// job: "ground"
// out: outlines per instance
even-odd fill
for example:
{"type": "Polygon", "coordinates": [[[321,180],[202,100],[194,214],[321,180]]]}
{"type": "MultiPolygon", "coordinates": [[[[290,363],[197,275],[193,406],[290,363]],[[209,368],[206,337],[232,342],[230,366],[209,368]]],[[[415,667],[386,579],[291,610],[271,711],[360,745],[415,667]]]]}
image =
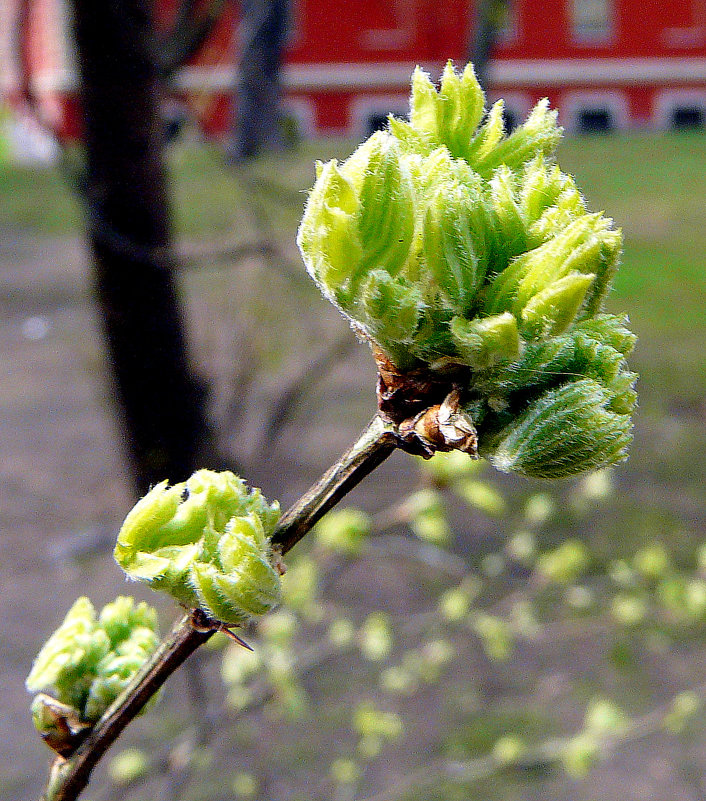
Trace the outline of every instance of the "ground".
{"type": "MultiPolygon", "coordinates": [[[[99,605],[126,591],[147,599],[142,588],[127,584],[109,556],[115,531],[132,503],[116,409],[90,286],[90,273],[78,226],[80,214],[55,172],[24,170],[0,178],[0,332],[2,460],[0,464],[0,571],[6,602],[0,633],[5,711],[0,726],[4,757],[0,778],[1,800],[36,798],[43,782],[47,754],[31,729],[23,683],[34,654],[77,595],[86,593],[99,605]]],[[[373,369],[365,346],[354,346],[301,403],[273,447],[262,447],[261,419],[283,384],[328,342],[345,336],[346,328],[303,278],[292,243],[300,191],[311,182],[311,156],[346,151],[346,143],[323,143],[279,164],[270,183],[258,182],[261,201],[244,203],[252,178],[223,171],[215,150],[189,147],[172,153],[177,225],[186,265],[180,276],[194,358],[212,385],[212,412],[222,431],[224,447],[266,494],[288,504],[347,446],[372,412],[373,369]],[[283,251],[268,264],[239,248],[274,231],[283,251]],[[236,400],[246,391],[247,410],[238,417],[236,400]]],[[[600,562],[630,554],[643,542],[663,541],[677,560],[690,564],[704,531],[703,465],[706,316],[705,137],[647,136],[569,140],[561,157],[564,168],[575,172],[594,209],[605,208],[626,230],[626,255],[610,308],[628,311],[641,341],[632,363],[641,375],[635,446],[630,461],[616,473],[617,494],[609,507],[589,517],[583,532],[600,562]]],[[[418,723],[409,737],[367,771],[358,797],[369,797],[426,760],[445,754],[464,759],[483,752],[508,728],[573,731],[580,723],[581,710],[598,686],[637,714],[706,679],[702,630],[648,647],[627,639],[632,662],[622,673],[605,655],[616,645],[604,630],[522,645],[513,659],[500,665],[487,661],[474,641],[458,642],[462,664],[443,684],[402,702],[403,712],[418,723]]],[[[317,721],[278,723],[260,712],[220,731],[212,746],[217,765],[191,779],[182,798],[225,799],[234,771],[257,769],[265,799],[326,798],[326,766],[346,746],[346,730],[338,719],[347,699],[369,692],[367,668],[339,657],[307,679],[317,721]],[[276,760],[265,745],[276,741],[276,760]]],[[[503,775],[476,785],[441,782],[404,798],[466,799],[477,792],[490,799],[649,799],[679,801],[703,797],[704,728],[690,741],[654,733],[615,752],[583,782],[552,771],[503,775]]],[[[426,596],[418,569],[368,560],[345,568],[338,591],[360,610],[371,600],[396,615],[422,607],[426,596]]],[[[134,723],[124,742],[153,749],[189,728],[188,683],[179,674],[171,682],[162,709],[134,723]]],[[[410,460],[399,453],[357,492],[355,501],[372,509],[384,508],[414,481],[410,460]]],[[[122,790],[98,774],[86,798],[176,798],[163,775],[122,790]]],[[[497,545],[499,524],[477,515],[461,522],[472,561],[497,545]]],[[[209,706],[216,708],[223,692],[216,655],[205,659],[209,706]]],[[[173,612],[169,602],[156,599],[166,628],[173,612]]],[[[512,495],[516,485],[500,479],[499,486],[512,495]]],[[[558,523],[549,535],[563,536],[558,523]]]]}

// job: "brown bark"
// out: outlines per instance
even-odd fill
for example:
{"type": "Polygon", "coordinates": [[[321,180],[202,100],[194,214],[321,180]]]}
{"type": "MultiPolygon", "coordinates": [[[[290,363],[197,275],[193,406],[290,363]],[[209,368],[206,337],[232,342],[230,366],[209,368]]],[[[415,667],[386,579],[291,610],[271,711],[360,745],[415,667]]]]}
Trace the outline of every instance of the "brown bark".
{"type": "Polygon", "coordinates": [[[96,286],[119,397],[124,412],[128,444],[137,490],[142,491],[160,479],[183,480],[196,465],[197,454],[204,432],[204,390],[190,367],[174,278],[161,124],[158,112],[159,90],[154,33],[149,0],[72,0],[83,105],[87,169],[85,193],[96,286]]]}

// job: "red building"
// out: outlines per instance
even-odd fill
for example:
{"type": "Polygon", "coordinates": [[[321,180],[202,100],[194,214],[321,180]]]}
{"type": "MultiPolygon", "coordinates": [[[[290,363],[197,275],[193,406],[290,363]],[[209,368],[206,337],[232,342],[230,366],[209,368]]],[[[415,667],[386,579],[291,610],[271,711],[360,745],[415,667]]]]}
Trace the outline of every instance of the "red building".
{"type": "MultiPolygon", "coordinates": [[[[509,15],[496,48],[490,72],[491,97],[504,96],[511,123],[522,118],[539,98],[546,96],[560,111],[560,121],[569,131],[706,126],[706,0],[511,0],[509,15]]],[[[472,5],[468,0],[294,0],[292,27],[284,77],[286,104],[306,135],[344,133],[360,136],[369,132],[390,112],[403,114],[407,112],[410,72],[417,62],[436,75],[449,57],[461,65],[465,60],[472,5]]],[[[186,97],[209,133],[227,129],[231,94],[235,81],[235,10],[223,18],[198,59],[180,72],[174,88],[186,97]]],[[[61,0],[37,0],[32,35],[35,86],[55,114],[63,115],[65,125],[71,127],[70,99],[75,87],[61,0]]],[[[3,70],[2,32],[10,29],[0,18],[0,74],[3,70]]],[[[161,0],[161,13],[166,14],[173,0],[161,0]]],[[[4,85],[6,93],[12,90],[12,76],[4,85]]],[[[11,14],[6,1],[0,14],[11,14]]]]}

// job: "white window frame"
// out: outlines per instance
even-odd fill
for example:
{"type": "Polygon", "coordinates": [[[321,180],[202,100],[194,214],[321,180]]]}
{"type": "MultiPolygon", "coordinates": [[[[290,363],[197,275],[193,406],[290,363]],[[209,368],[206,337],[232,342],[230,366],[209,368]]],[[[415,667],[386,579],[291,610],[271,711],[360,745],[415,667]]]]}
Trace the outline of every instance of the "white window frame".
{"type": "Polygon", "coordinates": [[[569,133],[580,133],[580,116],[582,112],[601,111],[606,111],[610,113],[613,121],[613,130],[624,130],[631,127],[631,118],[628,98],[622,91],[606,90],[599,90],[595,91],[571,92],[564,94],[560,107],[560,122],[569,133]]]}
{"type": "Polygon", "coordinates": [[[706,89],[684,88],[682,89],[666,89],[658,91],[655,96],[653,106],[653,121],[656,128],[663,130],[673,130],[671,118],[675,110],[681,107],[695,107],[702,111],[706,120],[706,89]]]}

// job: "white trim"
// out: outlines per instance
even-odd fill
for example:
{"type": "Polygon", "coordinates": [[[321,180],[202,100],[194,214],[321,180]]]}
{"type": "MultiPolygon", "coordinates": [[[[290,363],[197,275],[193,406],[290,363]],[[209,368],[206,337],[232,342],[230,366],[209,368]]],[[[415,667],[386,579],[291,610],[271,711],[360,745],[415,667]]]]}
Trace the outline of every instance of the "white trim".
{"type": "Polygon", "coordinates": [[[667,89],[657,93],[654,99],[653,112],[653,121],[655,126],[661,129],[672,130],[672,122],[671,118],[675,110],[680,107],[693,107],[702,110],[706,118],[706,89],[667,89]]]}
{"type": "Polygon", "coordinates": [[[349,107],[349,134],[362,138],[370,134],[369,125],[371,116],[391,113],[399,117],[407,118],[409,110],[409,99],[408,94],[386,94],[384,95],[359,95],[352,100],[349,107]]]}
{"type": "Polygon", "coordinates": [[[624,94],[619,91],[589,91],[585,92],[567,92],[563,97],[560,106],[560,122],[568,132],[578,132],[580,128],[579,118],[581,113],[585,111],[607,111],[611,116],[614,129],[619,130],[629,128],[631,120],[628,102],[624,94]]]}
{"type": "Polygon", "coordinates": [[[512,60],[491,62],[489,76],[491,82],[501,85],[534,87],[538,85],[567,86],[579,84],[629,85],[654,82],[661,83],[680,81],[689,82],[706,80],[706,58],[583,58],[551,60],[538,59],[512,60]]]}
{"type": "MultiPolygon", "coordinates": [[[[558,87],[580,85],[608,85],[625,86],[641,84],[706,81],[706,58],[669,58],[599,59],[585,58],[548,61],[543,59],[509,60],[496,60],[490,64],[490,81],[495,85],[513,87],[558,87]]],[[[408,91],[414,63],[387,63],[358,64],[341,63],[289,65],[284,71],[283,84],[286,89],[298,91],[317,90],[344,90],[398,89],[408,91]]],[[[229,67],[187,67],[178,74],[175,84],[177,88],[188,90],[230,90],[236,82],[236,70],[229,67]]],[[[76,88],[75,74],[67,68],[41,72],[35,80],[38,91],[68,91],[76,88]]]]}

